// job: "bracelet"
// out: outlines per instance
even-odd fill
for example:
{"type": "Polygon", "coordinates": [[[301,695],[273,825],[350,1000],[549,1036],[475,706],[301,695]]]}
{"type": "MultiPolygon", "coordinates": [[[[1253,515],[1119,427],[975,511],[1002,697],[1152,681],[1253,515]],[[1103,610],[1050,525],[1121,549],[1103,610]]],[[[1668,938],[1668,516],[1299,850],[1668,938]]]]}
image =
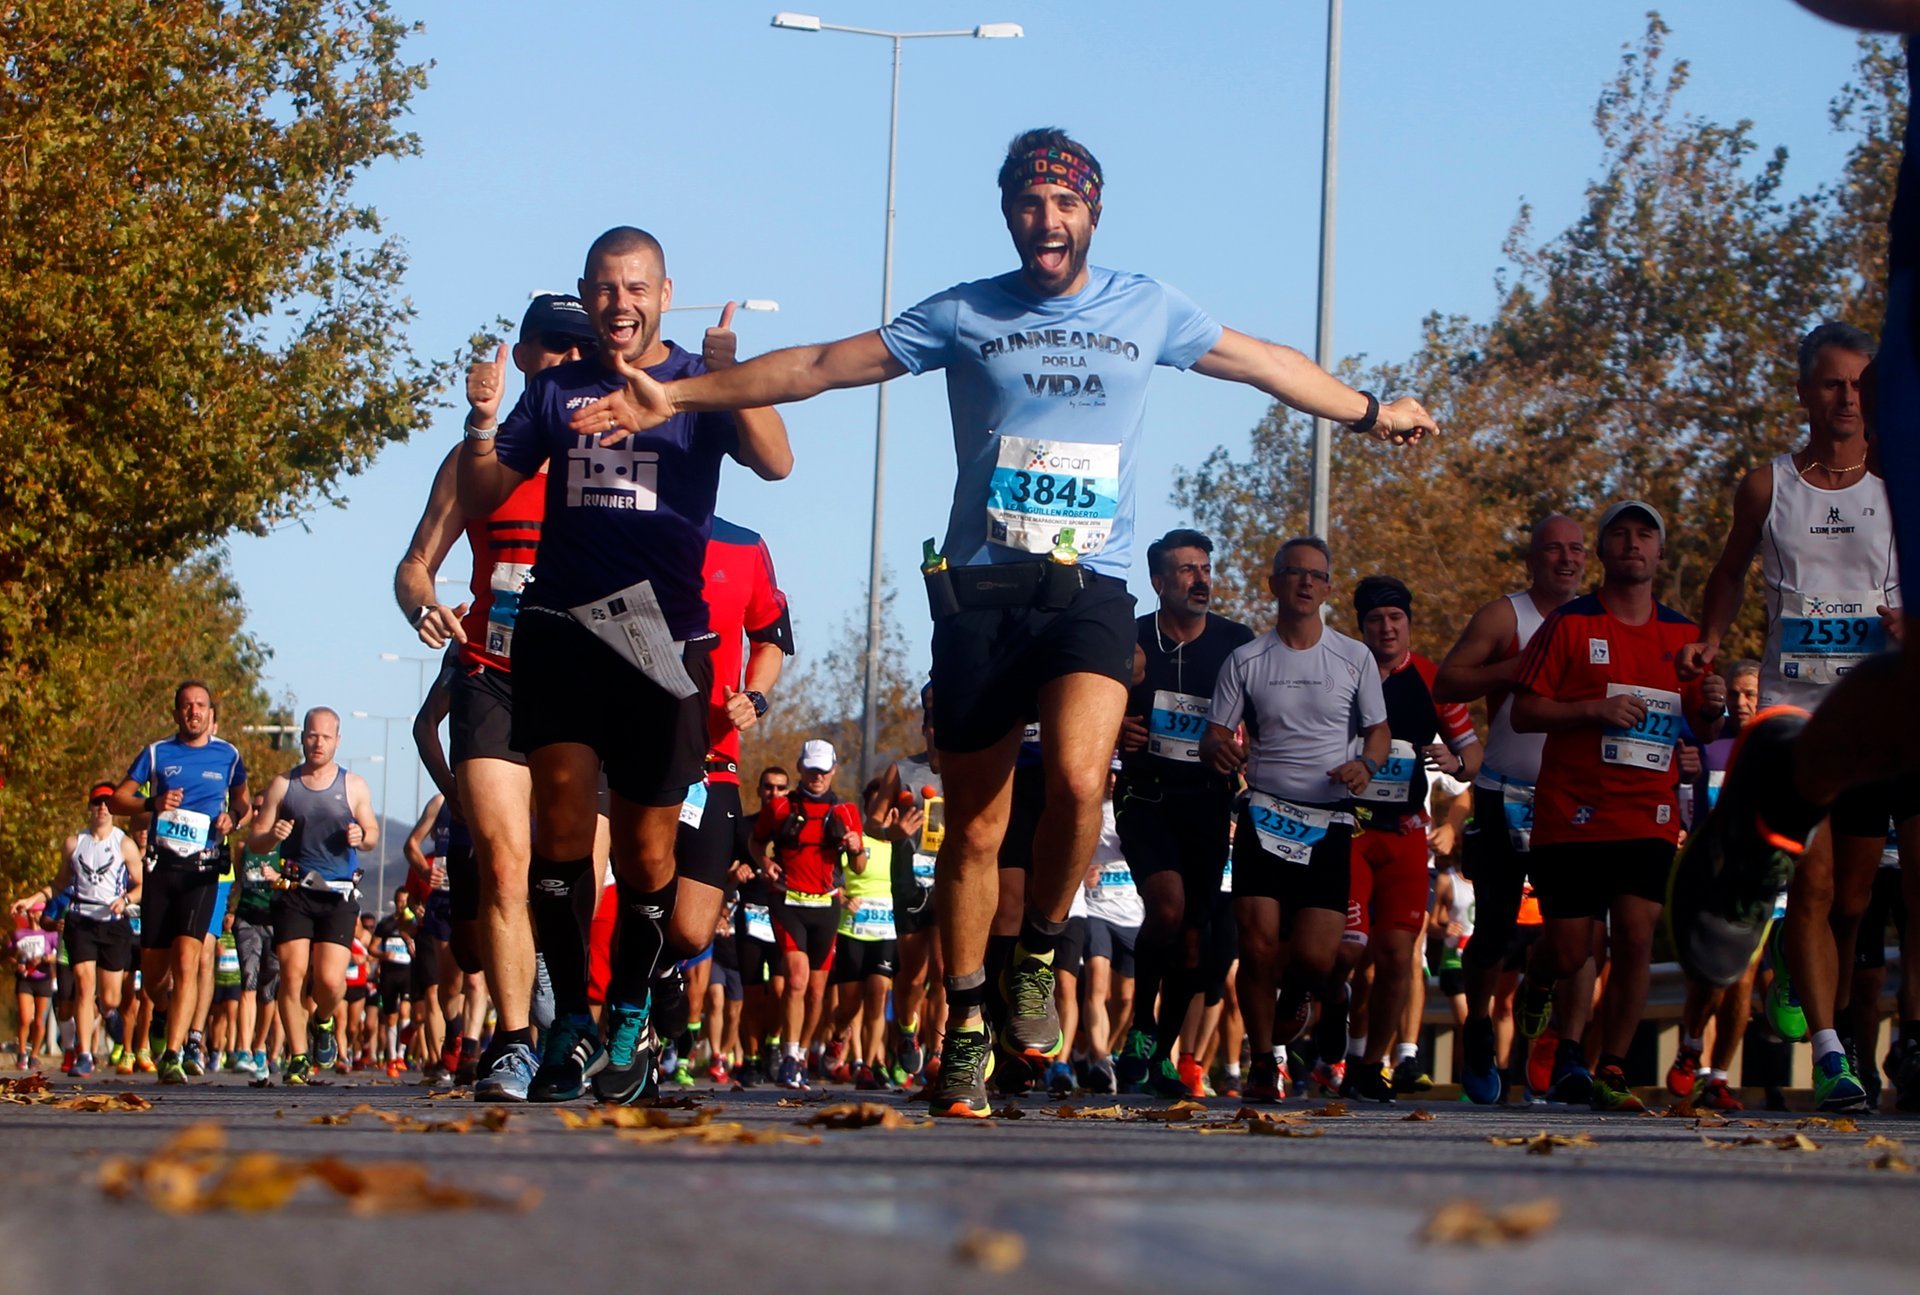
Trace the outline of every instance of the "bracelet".
{"type": "Polygon", "coordinates": [[[1367,403],[1366,411],[1362,417],[1348,425],[1349,430],[1356,433],[1365,434],[1371,432],[1377,423],[1380,405],[1376,396],[1372,392],[1360,391],[1367,403]]]}
{"type": "Polygon", "coordinates": [[[492,442],[497,434],[498,426],[481,429],[474,426],[471,421],[471,412],[463,422],[463,432],[466,440],[473,442],[492,442]]]}

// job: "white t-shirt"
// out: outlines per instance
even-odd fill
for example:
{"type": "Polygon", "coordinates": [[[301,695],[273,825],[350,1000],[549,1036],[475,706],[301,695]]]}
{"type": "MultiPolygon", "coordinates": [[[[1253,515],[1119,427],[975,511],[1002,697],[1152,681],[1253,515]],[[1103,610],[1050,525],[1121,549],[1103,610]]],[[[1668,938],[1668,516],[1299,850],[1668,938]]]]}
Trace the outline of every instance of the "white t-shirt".
{"type": "Polygon", "coordinates": [[[1093,852],[1093,863],[1097,869],[1091,886],[1084,886],[1086,914],[1119,927],[1130,928],[1140,926],[1144,917],[1143,904],[1119,842],[1112,800],[1103,803],[1102,832],[1093,852]]]}
{"type": "Polygon", "coordinates": [[[1388,720],[1377,667],[1365,644],[1327,628],[1313,647],[1300,651],[1287,647],[1272,629],[1234,652],[1221,668],[1208,713],[1208,722],[1231,730],[1244,720],[1248,729],[1249,761],[1245,774],[1252,789],[1310,805],[1343,802],[1349,798],[1345,788],[1327,778],[1328,771],[1352,759],[1352,742],[1364,729],[1388,720]]]}

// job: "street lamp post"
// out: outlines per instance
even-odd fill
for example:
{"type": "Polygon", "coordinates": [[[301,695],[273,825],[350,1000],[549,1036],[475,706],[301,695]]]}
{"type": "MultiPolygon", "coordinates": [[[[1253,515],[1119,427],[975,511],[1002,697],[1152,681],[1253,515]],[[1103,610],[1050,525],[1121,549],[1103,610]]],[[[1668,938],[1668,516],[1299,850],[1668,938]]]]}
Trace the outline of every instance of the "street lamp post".
{"type": "MultiPolygon", "coordinates": [[[[990,23],[959,30],[895,32],[825,23],[816,15],[782,12],[772,18],[773,27],[806,32],[834,32],[883,38],[892,43],[892,68],[882,284],[881,325],[890,322],[893,267],[900,72],[903,42],[910,39],[949,38],[1003,39],[1024,37],[1024,30],[1018,23],[990,23]]],[[[882,553],[882,507],[889,384],[881,383],[876,388],[875,456],[871,528],[868,614],[864,670],[861,772],[862,784],[871,775],[876,741],[880,664],[882,553]]]]}
{"type": "MultiPolygon", "coordinates": [[[[757,312],[778,312],[780,308],[778,300],[746,298],[735,303],[739,309],[757,312]]],[[[668,307],[664,313],[703,311],[710,312],[723,310],[726,303],[678,305],[668,307]]]]}
{"type": "Polygon", "coordinates": [[[359,710],[350,712],[355,719],[377,719],[383,722],[383,754],[378,758],[382,765],[382,791],[380,812],[379,877],[382,887],[389,851],[386,817],[389,801],[391,763],[391,722],[408,722],[408,717],[381,715],[359,710]]]}
{"type": "MultiPolygon", "coordinates": [[[[418,688],[416,700],[416,709],[425,698],[428,690],[427,667],[432,666],[437,669],[442,663],[442,657],[409,656],[383,651],[379,656],[382,661],[392,662],[409,661],[415,663],[418,671],[418,688]]],[[[416,758],[415,767],[415,794],[414,799],[416,806],[423,804],[421,780],[423,768],[416,758]]]]}
{"type": "MultiPolygon", "coordinates": [[[[1333,303],[1340,46],[1342,0],[1329,0],[1325,84],[1322,186],[1316,345],[1316,362],[1330,372],[1336,362],[1333,353],[1332,316],[1333,303]]],[[[1326,539],[1330,523],[1330,464],[1332,421],[1316,416],[1313,427],[1309,532],[1326,539]]]]}

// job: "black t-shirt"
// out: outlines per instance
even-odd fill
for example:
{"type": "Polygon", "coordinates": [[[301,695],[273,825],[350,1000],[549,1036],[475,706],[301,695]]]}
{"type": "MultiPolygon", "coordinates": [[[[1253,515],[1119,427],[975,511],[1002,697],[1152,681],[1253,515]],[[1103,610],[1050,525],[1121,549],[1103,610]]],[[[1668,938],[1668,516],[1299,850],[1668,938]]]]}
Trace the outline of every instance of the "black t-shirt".
{"type": "Polygon", "coordinates": [[[1187,643],[1175,643],[1159,629],[1157,612],[1137,619],[1137,641],[1145,656],[1145,679],[1129,693],[1128,714],[1144,719],[1149,730],[1148,744],[1138,751],[1122,751],[1123,768],[1131,775],[1154,775],[1168,782],[1195,783],[1221,779],[1199,760],[1198,745],[1206,729],[1206,712],[1222,665],[1233,652],[1256,637],[1252,628],[1208,612],[1201,635],[1187,643]]]}

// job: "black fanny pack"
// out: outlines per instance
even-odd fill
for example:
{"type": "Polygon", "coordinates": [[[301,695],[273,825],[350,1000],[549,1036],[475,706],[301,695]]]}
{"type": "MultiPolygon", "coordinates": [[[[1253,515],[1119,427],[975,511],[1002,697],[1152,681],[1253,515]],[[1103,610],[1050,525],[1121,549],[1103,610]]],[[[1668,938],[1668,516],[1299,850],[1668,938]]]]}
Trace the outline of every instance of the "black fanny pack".
{"type": "Polygon", "coordinates": [[[1078,564],[1044,560],[948,567],[925,574],[930,611],[936,621],[965,610],[1017,607],[1057,610],[1067,607],[1079,592],[1106,578],[1078,564]]]}

